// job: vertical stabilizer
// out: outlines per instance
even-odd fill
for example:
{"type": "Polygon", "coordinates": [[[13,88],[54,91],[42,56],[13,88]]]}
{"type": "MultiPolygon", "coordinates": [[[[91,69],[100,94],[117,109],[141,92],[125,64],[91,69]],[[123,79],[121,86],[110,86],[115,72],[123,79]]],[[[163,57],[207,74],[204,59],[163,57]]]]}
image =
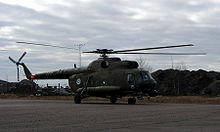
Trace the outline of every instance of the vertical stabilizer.
{"type": "Polygon", "coordinates": [[[32,79],[32,75],[30,71],[24,63],[20,63],[21,66],[22,64],[26,77],[27,78],[33,80],[35,79],[33,77],[32,79]]]}

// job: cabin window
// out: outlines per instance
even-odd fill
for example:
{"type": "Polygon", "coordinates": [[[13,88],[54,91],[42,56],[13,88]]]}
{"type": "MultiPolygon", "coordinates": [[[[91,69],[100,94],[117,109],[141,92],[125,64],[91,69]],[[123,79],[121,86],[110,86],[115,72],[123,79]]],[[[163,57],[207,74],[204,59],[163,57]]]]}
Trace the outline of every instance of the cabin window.
{"type": "Polygon", "coordinates": [[[138,84],[142,82],[143,80],[143,78],[141,72],[139,73],[137,73],[135,77],[136,77],[136,83],[138,83],[138,84]]]}
{"type": "Polygon", "coordinates": [[[134,83],[134,81],[135,79],[133,74],[129,74],[128,73],[127,78],[128,83],[134,83]]]}

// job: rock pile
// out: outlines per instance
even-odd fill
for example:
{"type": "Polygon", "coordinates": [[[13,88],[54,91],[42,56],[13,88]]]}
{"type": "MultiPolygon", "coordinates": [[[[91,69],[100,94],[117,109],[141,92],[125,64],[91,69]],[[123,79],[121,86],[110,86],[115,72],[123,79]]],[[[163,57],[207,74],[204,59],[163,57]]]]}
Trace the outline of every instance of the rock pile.
{"type": "Polygon", "coordinates": [[[212,71],[208,72],[203,70],[193,71],[186,70],[180,71],[182,70],[167,69],[169,70],[159,70],[153,73],[152,74],[158,83],[157,87],[156,87],[160,92],[161,95],[168,95],[172,96],[183,95],[214,95],[212,96],[220,95],[219,81],[220,79],[220,73],[212,71]]]}

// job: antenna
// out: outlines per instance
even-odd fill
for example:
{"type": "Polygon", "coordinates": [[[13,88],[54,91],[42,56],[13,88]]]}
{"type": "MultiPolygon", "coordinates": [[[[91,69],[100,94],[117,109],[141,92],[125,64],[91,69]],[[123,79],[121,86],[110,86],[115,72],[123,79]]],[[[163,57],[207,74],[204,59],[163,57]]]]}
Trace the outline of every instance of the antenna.
{"type": "Polygon", "coordinates": [[[76,44],[73,46],[77,47],[79,55],[79,67],[81,67],[81,52],[82,54],[81,50],[84,45],[85,47],[85,44],[76,44]]]}
{"type": "Polygon", "coordinates": [[[173,69],[174,69],[173,62],[173,57],[171,55],[171,62],[172,66],[171,64],[172,68],[173,69]]]}
{"type": "Polygon", "coordinates": [[[16,63],[17,71],[17,80],[19,83],[19,66],[21,63],[20,62],[24,56],[25,56],[27,52],[24,52],[18,60],[19,61],[16,61],[9,56],[9,58],[15,65],[16,63]]]}

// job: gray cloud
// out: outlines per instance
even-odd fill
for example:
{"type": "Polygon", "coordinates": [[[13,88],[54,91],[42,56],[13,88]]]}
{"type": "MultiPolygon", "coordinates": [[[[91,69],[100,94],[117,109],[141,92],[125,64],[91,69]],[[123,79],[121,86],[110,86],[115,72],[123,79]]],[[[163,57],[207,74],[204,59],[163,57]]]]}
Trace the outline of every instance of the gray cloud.
{"type": "MultiPolygon", "coordinates": [[[[25,45],[14,43],[17,41],[24,41],[40,43],[45,43],[72,47],[77,43],[87,43],[83,50],[93,50],[99,48],[124,49],[149,47],[180,44],[185,44],[192,43],[196,45],[195,47],[185,48],[181,48],[166,50],[162,50],[159,52],[206,52],[209,55],[203,57],[197,56],[173,56],[174,62],[178,63],[185,62],[189,69],[197,69],[201,68],[207,70],[214,70],[219,71],[220,64],[218,58],[219,54],[220,14],[220,3],[213,0],[208,1],[204,0],[197,1],[191,0],[151,0],[147,1],[143,0],[138,1],[126,0],[113,0],[109,1],[97,0],[91,1],[89,0],[85,1],[77,0],[73,2],[63,0],[61,3],[53,3],[46,1],[33,4],[34,8],[24,4],[13,4],[13,2],[1,1],[0,6],[0,50],[8,50],[0,52],[1,56],[0,76],[3,80],[7,74],[10,80],[15,81],[15,67],[8,59],[9,55],[15,58],[19,57],[23,51],[27,51],[28,53],[24,60],[31,68],[33,72],[47,71],[71,67],[73,63],[78,63],[78,57],[77,51],[71,51],[59,49],[25,45]],[[38,6],[45,7],[38,10],[38,6]]],[[[170,56],[144,56],[154,68],[154,70],[161,68],[166,68],[170,66],[171,62],[170,56]]],[[[91,55],[83,54],[83,65],[87,65],[89,62],[98,57],[98,55],[91,55]]],[[[127,55],[121,55],[122,59],[135,59],[139,56],[127,55]]],[[[156,50],[154,52],[160,51],[156,50]]]]}

